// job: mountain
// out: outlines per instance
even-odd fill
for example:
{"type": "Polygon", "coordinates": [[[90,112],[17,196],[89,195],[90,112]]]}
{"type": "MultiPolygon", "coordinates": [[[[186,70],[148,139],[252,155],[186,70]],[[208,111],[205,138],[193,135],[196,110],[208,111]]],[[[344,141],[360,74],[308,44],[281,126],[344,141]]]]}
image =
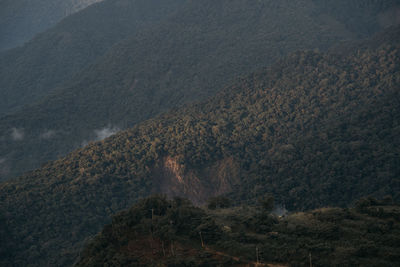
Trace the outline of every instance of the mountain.
{"type": "MultiPolygon", "coordinates": [[[[107,45],[88,60],[85,56],[80,59],[81,52],[87,55],[91,48],[86,38],[76,39],[71,44],[82,44],[85,49],[72,50],[67,41],[65,53],[58,51],[59,46],[53,46],[54,41],[64,47],[65,32],[60,30],[60,25],[42,36],[44,42],[34,41],[12,54],[7,54],[0,81],[5,81],[3,92],[8,92],[12,99],[5,97],[6,105],[32,104],[0,118],[0,157],[3,161],[3,180],[16,176],[25,171],[37,168],[46,161],[58,158],[92,140],[100,139],[99,133],[112,133],[119,129],[125,129],[169,109],[196,100],[205,99],[240,75],[252,72],[275,61],[290,52],[303,49],[325,49],[340,42],[362,38],[382,28],[379,18],[399,5],[397,1],[352,1],[342,5],[341,11],[335,2],[332,9],[329,3],[308,0],[286,1],[221,0],[185,1],[181,5],[171,0],[176,6],[167,3],[160,11],[170,7],[170,16],[158,16],[149,27],[131,32],[131,37],[116,44],[101,58],[96,56],[105,52],[107,45]],[[41,63],[48,46],[53,54],[47,63],[41,63]],[[88,62],[97,62],[75,73],[88,62]],[[21,66],[15,58],[15,54],[25,62],[21,66]],[[38,50],[32,51],[35,46],[38,50]]],[[[90,23],[76,23],[84,14],[82,12],[64,21],[78,26],[67,28],[71,30],[83,29],[83,36],[92,36],[91,31],[98,32],[89,26],[87,32],[82,25],[97,25],[100,16],[94,16],[90,23]]],[[[84,11],[96,13],[98,9],[104,7],[104,17],[114,18],[120,15],[111,16],[107,5],[117,5],[121,0],[101,3],[84,11]]],[[[130,32],[114,28],[118,23],[110,26],[106,20],[104,28],[110,27],[108,32],[130,32]]],[[[93,41],[97,45],[102,43],[100,38],[93,41]]],[[[127,24],[129,29],[136,24],[127,24]]],[[[128,12],[128,17],[136,18],[128,12]]]]}
{"type": "Polygon", "coordinates": [[[30,39],[35,35],[48,29],[64,18],[102,0],[38,0],[34,1],[20,0],[19,1],[3,0],[0,4],[0,36],[2,36],[0,43],[0,50],[4,50],[13,48],[22,44],[30,39]]]}
{"type": "Polygon", "coordinates": [[[30,39],[35,35],[53,26],[63,18],[102,0],[34,0],[36,1],[22,0],[15,1],[9,0],[2,0],[0,4],[0,36],[2,36],[0,43],[0,50],[6,50],[21,45],[30,39]]]}
{"type": "Polygon", "coordinates": [[[105,53],[116,43],[129,36],[152,25],[157,24],[176,10],[186,0],[152,0],[148,1],[142,0],[127,1],[123,0],[109,0],[90,7],[74,15],[68,17],[54,27],[43,33],[38,35],[23,46],[0,54],[0,114],[9,113],[19,109],[25,105],[36,102],[56,90],[59,84],[71,80],[73,76],[87,66],[94,62],[105,53]]]}
{"type": "Polygon", "coordinates": [[[86,239],[98,232],[111,214],[129,207],[140,198],[155,193],[185,197],[200,205],[212,196],[225,195],[235,200],[234,204],[255,203],[258,198],[273,194],[277,204],[283,204],[290,210],[302,210],[330,206],[346,207],[364,195],[380,197],[391,194],[395,201],[399,200],[399,150],[400,110],[398,85],[400,81],[400,53],[398,28],[385,33],[388,37],[381,37],[371,43],[371,48],[366,47],[345,53],[298,52],[266,69],[241,78],[214,97],[205,102],[173,110],[99,142],[95,142],[39,169],[12,180],[0,184],[0,225],[7,231],[1,232],[5,241],[1,248],[1,265],[69,265],[73,263],[86,239]],[[374,42],[393,40],[379,46],[374,42]]]}
{"type": "Polygon", "coordinates": [[[399,237],[400,206],[392,203],[389,197],[383,202],[372,198],[360,200],[354,209],[326,208],[299,213],[288,214],[283,217],[268,211],[263,205],[215,209],[199,208],[192,206],[190,202],[177,198],[169,201],[162,197],[152,197],[140,201],[131,208],[114,216],[111,224],[104,227],[101,233],[91,240],[82,253],[77,266],[232,266],[342,266],[396,266],[400,254],[399,237]]]}

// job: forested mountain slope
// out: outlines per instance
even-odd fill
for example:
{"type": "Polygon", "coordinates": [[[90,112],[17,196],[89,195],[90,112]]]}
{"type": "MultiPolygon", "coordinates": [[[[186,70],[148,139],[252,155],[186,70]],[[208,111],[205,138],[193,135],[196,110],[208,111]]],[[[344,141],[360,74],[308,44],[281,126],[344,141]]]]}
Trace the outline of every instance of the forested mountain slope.
{"type": "Polygon", "coordinates": [[[36,34],[45,30],[53,26],[63,18],[76,12],[94,3],[102,1],[103,0],[37,0],[33,1],[27,0],[2,0],[0,3],[0,50],[3,50],[12,48],[22,44],[30,39],[36,34]]]}
{"type": "MultiPolygon", "coordinates": [[[[195,100],[204,99],[239,75],[249,73],[269,64],[289,52],[301,49],[327,48],[341,41],[364,37],[369,33],[382,28],[377,17],[397,5],[397,1],[350,1],[350,5],[342,5],[342,9],[329,9],[329,3],[322,4],[309,0],[286,1],[218,0],[187,1],[178,12],[172,15],[157,27],[141,31],[130,39],[118,44],[95,64],[89,67],[58,88],[57,92],[35,104],[13,114],[0,119],[0,157],[3,161],[3,179],[17,175],[26,170],[35,168],[44,162],[58,157],[90,140],[96,139],[96,132],[109,128],[124,129],[170,108],[195,100]],[[14,138],[16,132],[23,134],[23,138],[14,138]],[[356,30],[361,26],[365,28],[365,32],[356,30]]],[[[71,56],[69,50],[60,57],[50,57],[50,62],[36,69],[35,60],[23,64],[21,68],[37,71],[30,79],[26,71],[18,71],[7,65],[4,72],[6,76],[5,81],[13,80],[23,87],[30,83],[34,94],[67,76],[80,66],[78,58],[81,52],[87,53],[87,49],[77,49],[77,56],[71,56]]],[[[114,3],[107,1],[96,7],[114,3]]],[[[84,46],[91,46],[92,42],[83,42],[84,46]]],[[[79,38],[72,43],[83,44],[79,38]]],[[[43,50],[39,53],[31,53],[42,57],[43,50]]],[[[61,32],[55,27],[57,37],[61,32]]],[[[105,10],[104,17],[110,14],[105,10]]],[[[76,23],[71,17],[70,23],[76,23]]]]}
{"type": "Polygon", "coordinates": [[[96,233],[108,220],[109,215],[130,206],[140,197],[156,192],[187,197],[197,203],[202,203],[211,196],[225,194],[240,203],[245,202],[251,203],[261,196],[272,193],[278,203],[285,204],[289,210],[300,210],[330,205],[345,206],[364,195],[392,195],[395,200],[399,200],[400,109],[399,96],[400,70],[400,48],[397,41],[394,45],[386,44],[372,50],[365,49],[349,54],[339,55],[314,52],[298,52],[271,67],[241,79],[210,100],[194,106],[177,109],[100,142],[93,143],[37,170],[12,181],[0,184],[0,223],[6,231],[2,233],[1,264],[6,265],[12,261],[21,266],[30,263],[40,265],[65,265],[73,262],[85,238],[96,233]]]}
{"type": "Polygon", "coordinates": [[[162,197],[152,197],[140,201],[131,208],[113,217],[112,223],[104,227],[101,233],[92,240],[86,247],[77,266],[102,266],[107,264],[113,266],[273,266],[277,267],[292,266],[396,266],[400,253],[400,206],[394,204],[390,198],[380,201],[372,198],[359,200],[355,209],[326,208],[290,214],[282,217],[270,212],[264,205],[235,207],[233,208],[225,207],[214,209],[193,207],[189,202],[179,198],[169,201],[162,197]]]}
{"type": "Polygon", "coordinates": [[[0,114],[9,113],[22,107],[27,104],[34,103],[50,93],[55,91],[58,84],[69,81],[77,73],[108,51],[111,46],[125,38],[145,29],[151,25],[157,24],[176,10],[186,0],[136,0],[132,1],[120,0],[109,0],[90,7],[77,14],[70,16],[53,28],[37,36],[22,47],[3,52],[0,56],[0,114]]]}

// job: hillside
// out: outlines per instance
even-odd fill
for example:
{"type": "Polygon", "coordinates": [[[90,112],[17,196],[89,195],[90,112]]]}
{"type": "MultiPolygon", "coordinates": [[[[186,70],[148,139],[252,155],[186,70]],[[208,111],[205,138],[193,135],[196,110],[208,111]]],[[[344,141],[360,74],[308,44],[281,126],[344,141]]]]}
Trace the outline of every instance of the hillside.
{"type": "Polygon", "coordinates": [[[48,29],[64,18],[102,0],[34,0],[36,1],[22,0],[17,1],[9,0],[3,0],[0,4],[0,36],[2,37],[0,40],[0,51],[13,48],[21,45],[31,39],[35,35],[48,29]]]}
{"type": "Polygon", "coordinates": [[[81,258],[75,266],[99,266],[103,265],[116,266],[277,266],[310,266],[310,259],[313,266],[395,266],[400,256],[400,223],[400,206],[394,205],[390,199],[386,201],[378,201],[373,198],[360,200],[356,209],[327,208],[292,214],[282,217],[272,214],[261,205],[216,209],[196,208],[187,201],[178,198],[169,201],[162,197],[152,197],[141,201],[128,210],[114,216],[111,224],[104,227],[101,233],[91,240],[82,253],[81,258]]]}
{"type": "Polygon", "coordinates": [[[76,12],[94,3],[102,1],[103,0],[37,0],[33,1],[25,0],[13,1],[15,0],[2,0],[0,4],[0,36],[2,37],[0,40],[0,51],[13,48],[22,44],[30,39],[35,35],[53,26],[63,18],[76,12]]]}
{"type": "Polygon", "coordinates": [[[57,86],[61,83],[67,83],[84,68],[94,62],[105,53],[116,43],[163,20],[176,10],[186,0],[168,0],[164,1],[158,0],[136,0],[132,1],[120,0],[109,0],[90,7],[78,13],[68,17],[54,27],[45,32],[38,35],[22,47],[0,53],[0,116],[19,109],[25,105],[36,102],[51,93],[57,91],[57,86]]]}
{"type": "MultiPolygon", "coordinates": [[[[99,139],[96,133],[103,130],[124,129],[169,109],[196,100],[205,99],[240,75],[250,73],[270,64],[286,54],[297,50],[318,48],[323,50],[342,41],[362,38],[382,28],[378,18],[398,5],[398,1],[351,1],[340,9],[335,2],[333,9],[328,3],[317,3],[311,0],[283,1],[224,0],[218,1],[205,0],[201,1],[185,1],[176,12],[164,19],[158,17],[159,25],[145,29],[116,45],[103,57],[97,58],[108,46],[102,46],[98,53],[91,46],[101,44],[102,31],[96,31],[90,26],[81,28],[82,22],[70,29],[82,29],[72,43],[82,45],[84,49],[75,50],[74,46],[65,45],[65,53],[56,46],[47,62],[41,63],[42,56],[55,40],[64,39],[64,31],[60,31],[61,25],[54,29],[54,36],[45,33],[43,42],[34,41],[17,53],[24,63],[20,64],[12,55],[4,66],[4,76],[1,80],[9,84],[3,87],[15,99],[1,98],[8,104],[0,106],[27,104],[47,94],[49,89],[54,89],[51,95],[21,110],[0,119],[0,157],[3,161],[3,180],[38,167],[46,161],[55,159],[92,140],[99,139]],[[71,74],[96,58],[96,64],[89,66],[69,80],[71,74]],[[99,39],[89,40],[80,36],[93,36],[92,31],[99,34],[99,39]],[[14,132],[22,133],[24,138],[14,138],[14,132]],[[93,57],[88,58],[87,51],[93,51],[93,57]],[[38,47],[38,51],[30,51],[31,47],[38,47]],[[60,84],[63,79],[69,81],[60,84]],[[30,90],[26,94],[27,84],[30,90]],[[358,31],[361,26],[365,31],[358,31]]],[[[104,5],[104,17],[115,18],[108,14],[115,9],[106,9],[106,5],[112,5],[115,1],[107,1],[85,11],[94,12],[104,5]]],[[[107,19],[101,28],[113,29],[121,24],[109,25],[107,19]]],[[[128,33],[131,26],[125,32],[122,24],[117,33],[128,33]]],[[[93,24],[98,28],[98,16],[94,16],[93,24]]],[[[68,19],[72,25],[80,17],[68,19]]],[[[146,9],[143,18],[147,13],[152,9],[146,9]]],[[[59,44],[64,48],[64,40],[59,44]]]]}
{"type": "Polygon", "coordinates": [[[18,265],[65,265],[73,263],[85,239],[99,231],[111,214],[129,207],[138,199],[155,192],[188,198],[199,205],[211,197],[223,194],[230,196],[237,203],[255,203],[258,198],[273,193],[277,204],[285,204],[289,210],[302,210],[327,206],[346,206],[363,196],[372,195],[379,197],[390,195],[399,200],[399,153],[400,107],[399,103],[400,59],[399,41],[395,45],[383,44],[375,49],[364,49],[340,55],[315,52],[297,52],[271,67],[240,79],[213,98],[197,105],[177,109],[99,142],[93,143],[20,178],[0,184],[0,224],[4,226],[3,239],[11,241],[3,244],[0,266],[14,261],[18,265]]]}

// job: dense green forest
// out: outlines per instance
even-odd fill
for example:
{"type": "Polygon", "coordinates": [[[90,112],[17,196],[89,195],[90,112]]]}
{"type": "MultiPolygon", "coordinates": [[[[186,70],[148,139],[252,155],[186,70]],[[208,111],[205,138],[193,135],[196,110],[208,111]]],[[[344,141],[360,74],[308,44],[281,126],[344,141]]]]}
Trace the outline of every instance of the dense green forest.
{"type": "Polygon", "coordinates": [[[107,128],[125,129],[171,108],[213,95],[222,87],[230,83],[238,76],[255,71],[270,64],[291,52],[304,49],[325,49],[340,42],[363,38],[391,24],[381,22],[381,17],[398,6],[398,1],[375,1],[355,0],[343,2],[302,0],[276,1],[235,0],[167,1],[138,1],[113,0],[103,2],[65,20],[55,28],[41,35],[21,49],[10,51],[0,61],[0,78],[2,93],[0,107],[20,109],[22,104],[33,104],[0,119],[0,156],[3,180],[36,168],[48,160],[54,160],[79,147],[87,141],[96,139],[95,131],[107,128]],[[14,138],[14,132],[23,134],[23,138],[14,138]]]}
{"type": "Polygon", "coordinates": [[[2,37],[0,40],[0,50],[9,49],[20,45],[29,40],[35,35],[53,26],[63,18],[76,12],[92,4],[103,0],[37,0],[33,1],[27,0],[2,0],[0,4],[0,36],[2,37]]]}
{"type": "Polygon", "coordinates": [[[113,216],[112,223],[104,227],[101,233],[91,240],[82,253],[79,262],[74,266],[281,266],[396,266],[400,258],[400,206],[390,198],[381,201],[371,198],[359,200],[355,208],[326,208],[280,216],[274,213],[261,201],[258,205],[209,209],[195,207],[188,201],[179,197],[169,201],[159,196],[142,200],[128,210],[113,216]]]}
{"type": "MultiPolygon", "coordinates": [[[[73,263],[86,239],[100,230],[111,214],[131,206],[137,199],[157,192],[189,198],[198,204],[204,203],[209,197],[224,194],[234,200],[235,205],[256,203],[259,198],[272,194],[277,204],[284,205],[291,211],[331,206],[345,207],[367,194],[382,197],[390,194],[395,201],[399,201],[400,153],[400,107],[399,103],[400,63],[399,42],[391,42],[343,53],[322,53],[314,51],[297,52],[270,67],[239,79],[216,96],[205,102],[173,110],[100,142],[94,142],[62,159],[45,164],[39,169],[14,180],[0,183],[0,222],[2,239],[8,241],[1,245],[1,265],[67,265],[73,263]]],[[[387,32],[389,39],[383,36],[377,40],[393,40],[400,36],[396,30],[387,32]]]]}

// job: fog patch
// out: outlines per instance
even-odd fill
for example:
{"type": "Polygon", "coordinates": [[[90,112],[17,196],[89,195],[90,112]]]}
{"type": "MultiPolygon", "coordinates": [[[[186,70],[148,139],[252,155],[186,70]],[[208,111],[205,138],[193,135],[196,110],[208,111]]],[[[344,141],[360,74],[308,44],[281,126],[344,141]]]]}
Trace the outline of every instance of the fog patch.
{"type": "Polygon", "coordinates": [[[14,141],[20,141],[24,139],[24,133],[22,129],[12,128],[11,137],[14,141]]]}
{"type": "Polygon", "coordinates": [[[89,141],[85,140],[80,144],[81,149],[82,148],[88,145],[89,143],[89,141]]]}
{"type": "Polygon", "coordinates": [[[110,127],[110,126],[98,130],[94,130],[95,136],[95,141],[99,141],[111,136],[119,131],[120,131],[120,129],[116,127],[110,127]]]}
{"type": "Polygon", "coordinates": [[[272,213],[278,216],[286,216],[288,212],[286,208],[284,207],[286,206],[280,205],[276,206],[275,205],[274,211],[273,209],[272,213]]]}
{"type": "Polygon", "coordinates": [[[48,139],[52,138],[56,135],[56,131],[52,130],[47,130],[49,131],[46,131],[41,134],[40,134],[39,138],[42,139],[48,139]]]}
{"type": "Polygon", "coordinates": [[[113,126],[108,126],[103,128],[94,130],[93,133],[92,138],[89,140],[83,140],[80,145],[80,147],[84,147],[88,145],[90,142],[95,141],[99,141],[103,140],[120,131],[120,128],[113,126]]]}

